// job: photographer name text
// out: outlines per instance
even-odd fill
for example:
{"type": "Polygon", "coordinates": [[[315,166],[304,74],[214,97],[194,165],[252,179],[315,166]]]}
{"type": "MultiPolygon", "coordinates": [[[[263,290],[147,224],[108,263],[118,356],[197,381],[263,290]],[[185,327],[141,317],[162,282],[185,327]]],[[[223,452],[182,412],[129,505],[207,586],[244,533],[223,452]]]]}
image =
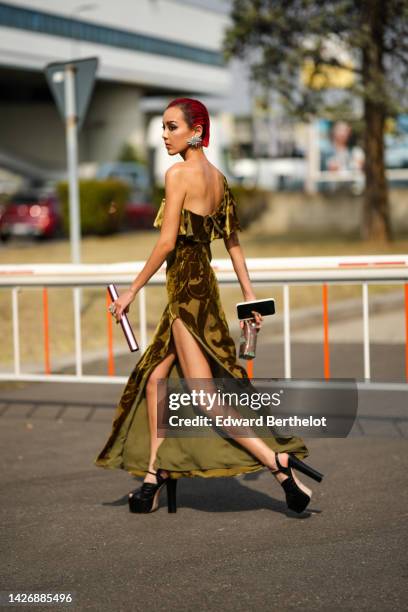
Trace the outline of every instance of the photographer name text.
{"type": "Polygon", "coordinates": [[[221,427],[250,427],[254,426],[281,427],[327,427],[327,417],[315,417],[312,415],[300,417],[294,415],[287,417],[280,418],[273,415],[261,415],[251,418],[244,418],[219,415],[214,417],[204,416],[196,416],[191,418],[181,417],[177,415],[171,415],[167,423],[172,427],[210,427],[214,426],[221,427]]]}

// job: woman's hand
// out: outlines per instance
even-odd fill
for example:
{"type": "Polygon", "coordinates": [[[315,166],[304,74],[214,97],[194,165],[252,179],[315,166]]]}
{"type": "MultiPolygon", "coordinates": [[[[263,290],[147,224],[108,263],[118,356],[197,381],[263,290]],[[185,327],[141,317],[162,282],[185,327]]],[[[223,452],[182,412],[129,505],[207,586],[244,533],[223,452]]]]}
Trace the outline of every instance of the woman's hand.
{"type": "MultiPolygon", "coordinates": [[[[262,324],[263,319],[262,315],[258,313],[255,311],[251,311],[254,316],[253,318],[255,319],[256,325],[256,330],[258,333],[260,329],[262,324]]],[[[247,301],[256,301],[257,297],[253,294],[249,295],[244,296],[244,300],[247,301]]],[[[241,319],[240,324],[241,329],[243,328],[244,324],[243,319],[242,321],[241,319]]]]}
{"type": "Polygon", "coordinates": [[[122,294],[114,301],[110,305],[108,309],[116,319],[116,323],[120,323],[119,322],[123,313],[128,313],[130,304],[134,299],[136,294],[135,294],[129,289],[122,294]]]}

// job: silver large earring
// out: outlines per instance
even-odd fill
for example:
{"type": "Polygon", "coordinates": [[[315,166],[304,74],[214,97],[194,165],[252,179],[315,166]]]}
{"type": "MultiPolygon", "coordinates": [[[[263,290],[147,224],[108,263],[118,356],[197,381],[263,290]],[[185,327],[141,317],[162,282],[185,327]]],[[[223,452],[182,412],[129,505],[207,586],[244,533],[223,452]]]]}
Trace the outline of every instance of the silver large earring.
{"type": "Polygon", "coordinates": [[[188,138],[187,143],[194,148],[199,148],[201,145],[202,141],[202,137],[199,135],[194,135],[189,139],[188,138]]]}

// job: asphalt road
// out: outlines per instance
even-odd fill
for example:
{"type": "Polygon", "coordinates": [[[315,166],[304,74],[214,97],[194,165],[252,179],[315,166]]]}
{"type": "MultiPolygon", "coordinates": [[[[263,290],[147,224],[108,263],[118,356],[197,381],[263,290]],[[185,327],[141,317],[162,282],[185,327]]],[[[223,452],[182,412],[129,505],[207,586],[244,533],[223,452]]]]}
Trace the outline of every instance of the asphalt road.
{"type": "MultiPolygon", "coordinates": [[[[218,479],[182,479],[178,484],[178,513],[168,515],[163,491],[159,511],[148,515],[135,515],[128,512],[127,493],[141,482],[124,471],[99,469],[92,463],[110,431],[112,415],[123,386],[55,383],[21,383],[4,385],[0,391],[1,493],[1,592],[72,592],[75,600],[70,606],[56,605],[18,606],[29,610],[162,611],[237,611],[260,610],[385,611],[406,610],[408,576],[407,557],[408,509],[408,394],[402,390],[360,391],[358,418],[348,439],[312,438],[306,441],[311,453],[308,461],[326,476],[321,484],[301,477],[314,493],[307,511],[299,516],[286,509],[283,491],[266,470],[252,475],[218,479]]],[[[385,380],[403,380],[403,346],[377,345],[372,349],[373,373],[385,380]]],[[[322,376],[322,350],[320,344],[293,344],[294,376],[322,376]]],[[[332,376],[348,376],[363,361],[356,345],[338,343],[332,346],[332,376]]],[[[271,350],[278,352],[283,347],[275,342],[272,347],[260,342],[254,376],[283,376],[281,359],[271,360],[271,350]]],[[[118,363],[123,372],[130,370],[132,356],[124,356],[118,363]]],[[[87,364],[88,371],[104,372],[105,362],[87,364]]]]}

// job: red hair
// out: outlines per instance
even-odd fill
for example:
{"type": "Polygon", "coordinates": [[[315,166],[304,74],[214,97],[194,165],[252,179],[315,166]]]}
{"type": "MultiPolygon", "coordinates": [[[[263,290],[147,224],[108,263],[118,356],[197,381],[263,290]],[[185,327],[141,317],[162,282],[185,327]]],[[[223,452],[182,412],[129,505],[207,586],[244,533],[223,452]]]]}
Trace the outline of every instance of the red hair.
{"type": "Polygon", "coordinates": [[[203,128],[202,136],[202,141],[201,145],[207,147],[209,143],[210,129],[210,122],[208,110],[205,105],[198,100],[190,98],[178,98],[171,101],[166,108],[176,106],[181,108],[186,122],[190,129],[194,127],[194,126],[200,124],[203,128]]]}

